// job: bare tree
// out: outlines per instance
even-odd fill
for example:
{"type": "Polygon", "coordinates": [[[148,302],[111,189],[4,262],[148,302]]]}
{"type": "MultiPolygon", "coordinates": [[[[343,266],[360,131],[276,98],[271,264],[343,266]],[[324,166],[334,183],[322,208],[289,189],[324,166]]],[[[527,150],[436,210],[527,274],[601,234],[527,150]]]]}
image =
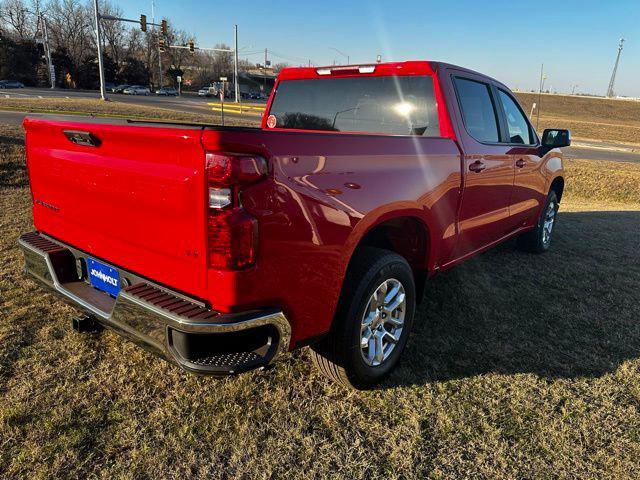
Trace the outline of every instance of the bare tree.
{"type": "Polygon", "coordinates": [[[82,4],[79,0],[53,0],[49,5],[48,11],[49,25],[49,33],[54,45],[59,49],[66,51],[68,55],[77,67],[81,64],[82,60],[87,56],[89,49],[95,48],[95,40],[92,34],[92,13],[87,5],[82,4]]]}
{"type": "MultiPolygon", "coordinates": [[[[166,56],[169,64],[172,65],[177,69],[181,69],[184,63],[188,63],[187,60],[191,57],[191,53],[185,49],[169,49],[166,56]]],[[[175,30],[170,28],[167,35],[168,44],[173,45],[184,46],[191,40],[193,40],[193,36],[182,30],[175,30]]]]}
{"type": "Polygon", "coordinates": [[[279,73],[281,70],[290,66],[289,64],[284,62],[282,62],[275,64],[272,68],[275,73],[279,73]]]}
{"type": "Polygon", "coordinates": [[[36,26],[36,18],[34,14],[23,0],[5,0],[0,6],[0,17],[1,23],[9,25],[19,40],[31,39],[35,36],[36,26]]]}
{"type": "MultiPolygon", "coordinates": [[[[114,61],[116,65],[120,65],[123,59],[126,50],[127,36],[128,32],[124,24],[119,21],[103,21],[101,30],[105,47],[105,51],[109,54],[114,61]]],[[[103,2],[100,8],[101,14],[110,15],[117,17],[123,17],[122,11],[119,6],[115,6],[108,2],[103,2]]]]}
{"type": "MultiPolygon", "coordinates": [[[[96,52],[96,40],[94,30],[93,8],[88,0],[0,0],[0,32],[14,41],[33,40],[38,33],[39,25],[38,16],[42,13],[46,17],[50,44],[53,53],[55,66],[63,72],[69,86],[77,85],[91,86],[97,73],[95,62],[96,52]]],[[[111,77],[135,78],[139,81],[159,81],[158,43],[160,32],[155,28],[145,33],[120,21],[102,21],[102,40],[104,47],[106,65],[110,67],[111,77]]],[[[191,55],[187,50],[171,49],[162,55],[162,69],[175,79],[184,67],[198,64],[198,55],[191,55]]],[[[117,0],[100,0],[100,13],[117,17],[124,16],[117,0]]],[[[185,45],[193,37],[183,31],[170,29],[167,40],[168,45],[185,45]]],[[[37,83],[37,67],[34,67],[32,83],[37,83]]],[[[214,63],[221,63],[217,57],[214,63]]]]}

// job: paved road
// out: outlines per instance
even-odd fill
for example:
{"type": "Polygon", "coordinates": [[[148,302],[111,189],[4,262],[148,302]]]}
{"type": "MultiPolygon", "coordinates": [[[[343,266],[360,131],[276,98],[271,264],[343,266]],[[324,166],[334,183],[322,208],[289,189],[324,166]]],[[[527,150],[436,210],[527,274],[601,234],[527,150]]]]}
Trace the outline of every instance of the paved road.
{"type": "Polygon", "coordinates": [[[565,158],[574,158],[594,160],[604,160],[622,162],[640,163],[640,151],[635,152],[620,150],[611,150],[599,148],[587,147],[574,147],[563,148],[565,158]]]}
{"type": "MultiPolygon", "coordinates": [[[[110,101],[127,104],[164,108],[190,113],[213,114],[208,102],[216,102],[218,98],[210,97],[200,97],[193,93],[185,93],[182,97],[171,97],[151,95],[147,96],[139,95],[109,94],[107,95],[110,101]]],[[[35,88],[25,88],[23,89],[6,89],[0,90],[0,98],[19,98],[39,99],[43,100],[43,107],[46,107],[46,98],[95,99],[99,98],[99,93],[95,91],[51,89],[35,88]]],[[[225,115],[235,115],[229,111],[225,111],[225,115]]],[[[262,103],[258,102],[252,100],[251,103],[262,103]]]]}
{"type": "MultiPolygon", "coordinates": [[[[217,120],[219,113],[212,111],[208,103],[216,100],[209,98],[202,98],[192,94],[186,94],[179,98],[174,97],[144,96],[134,96],[118,94],[109,94],[111,101],[133,104],[167,108],[190,113],[212,114],[217,120]]],[[[576,158],[640,163],[640,149],[635,149],[627,145],[579,140],[574,142],[573,146],[563,150],[567,158],[576,158]]],[[[27,88],[23,89],[0,90],[0,98],[42,98],[44,107],[46,98],[98,98],[99,94],[94,91],[79,91],[27,88]]],[[[17,125],[21,123],[26,113],[4,111],[0,111],[0,123],[17,125]]],[[[233,112],[226,110],[225,115],[236,116],[233,112]]]]}
{"type": "Polygon", "coordinates": [[[21,125],[22,121],[27,114],[27,113],[22,112],[4,111],[0,110],[0,124],[11,125],[21,125]]]}

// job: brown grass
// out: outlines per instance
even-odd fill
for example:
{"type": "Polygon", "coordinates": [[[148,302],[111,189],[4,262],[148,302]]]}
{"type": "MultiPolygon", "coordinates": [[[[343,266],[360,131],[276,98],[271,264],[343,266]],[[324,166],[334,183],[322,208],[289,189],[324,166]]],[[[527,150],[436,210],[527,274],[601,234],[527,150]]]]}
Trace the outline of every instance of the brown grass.
{"type": "Polygon", "coordinates": [[[0,126],[0,478],[558,478],[640,478],[640,434],[640,264],[638,260],[640,211],[629,210],[629,201],[636,202],[640,168],[625,165],[624,174],[614,173],[608,164],[588,161],[570,162],[570,177],[552,250],[539,257],[516,252],[512,241],[431,280],[402,366],[381,389],[370,392],[349,392],[324,380],[311,366],[305,350],[293,353],[274,369],[222,380],[187,375],[107,331],[99,335],[75,334],[69,326],[74,311],[20,275],[22,260],[14,241],[31,227],[28,182],[24,166],[21,130],[0,126]],[[623,185],[618,196],[616,185],[590,181],[594,174],[623,185]],[[628,188],[627,178],[637,186],[628,188]]]}
{"type": "Polygon", "coordinates": [[[571,197],[587,199],[591,201],[612,202],[640,205],[640,164],[597,160],[599,161],[573,159],[565,162],[567,173],[567,194],[571,197]]]}
{"type": "MultiPolygon", "coordinates": [[[[614,100],[599,98],[543,94],[540,101],[537,94],[518,92],[517,96],[527,115],[531,112],[531,107],[534,102],[540,105],[540,132],[545,128],[569,128],[575,138],[593,139],[618,142],[640,144],[640,101],[614,100]]],[[[536,114],[534,113],[533,122],[536,123],[536,114]]]]}

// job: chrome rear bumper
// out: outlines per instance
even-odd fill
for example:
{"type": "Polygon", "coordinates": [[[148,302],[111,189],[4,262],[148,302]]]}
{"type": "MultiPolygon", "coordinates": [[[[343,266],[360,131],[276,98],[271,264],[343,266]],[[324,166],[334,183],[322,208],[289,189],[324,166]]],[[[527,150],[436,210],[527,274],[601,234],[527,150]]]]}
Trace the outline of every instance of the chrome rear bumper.
{"type": "Polygon", "coordinates": [[[98,322],[166,360],[194,373],[221,375],[238,373],[268,365],[288,350],[291,337],[291,326],[280,310],[260,310],[234,314],[223,314],[211,309],[203,302],[186,296],[112,265],[128,285],[121,289],[116,299],[94,288],[86,280],[86,253],[38,232],[33,232],[21,236],[18,242],[25,256],[25,272],[43,286],[59,294],[64,300],[94,316],[98,322]]]}

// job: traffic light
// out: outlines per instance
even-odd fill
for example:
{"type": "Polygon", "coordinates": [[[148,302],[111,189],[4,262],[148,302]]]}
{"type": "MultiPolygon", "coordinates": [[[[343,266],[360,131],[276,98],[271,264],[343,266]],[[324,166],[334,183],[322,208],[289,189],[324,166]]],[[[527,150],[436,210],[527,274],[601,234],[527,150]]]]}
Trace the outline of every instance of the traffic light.
{"type": "Polygon", "coordinates": [[[166,50],[166,43],[164,39],[159,39],[159,48],[160,52],[165,52],[166,50]]]}
{"type": "Polygon", "coordinates": [[[142,14],[140,16],[140,25],[141,31],[146,32],[147,30],[147,19],[146,15],[142,14]]]}
{"type": "Polygon", "coordinates": [[[195,49],[194,42],[195,41],[191,40],[188,43],[189,51],[192,53],[194,53],[195,49]]]}
{"type": "Polygon", "coordinates": [[[168,27],[167,22],[168,21],[163,19],[161,22],[161,30],[162,34],[166,36],[168,32],[168,27]]]}

